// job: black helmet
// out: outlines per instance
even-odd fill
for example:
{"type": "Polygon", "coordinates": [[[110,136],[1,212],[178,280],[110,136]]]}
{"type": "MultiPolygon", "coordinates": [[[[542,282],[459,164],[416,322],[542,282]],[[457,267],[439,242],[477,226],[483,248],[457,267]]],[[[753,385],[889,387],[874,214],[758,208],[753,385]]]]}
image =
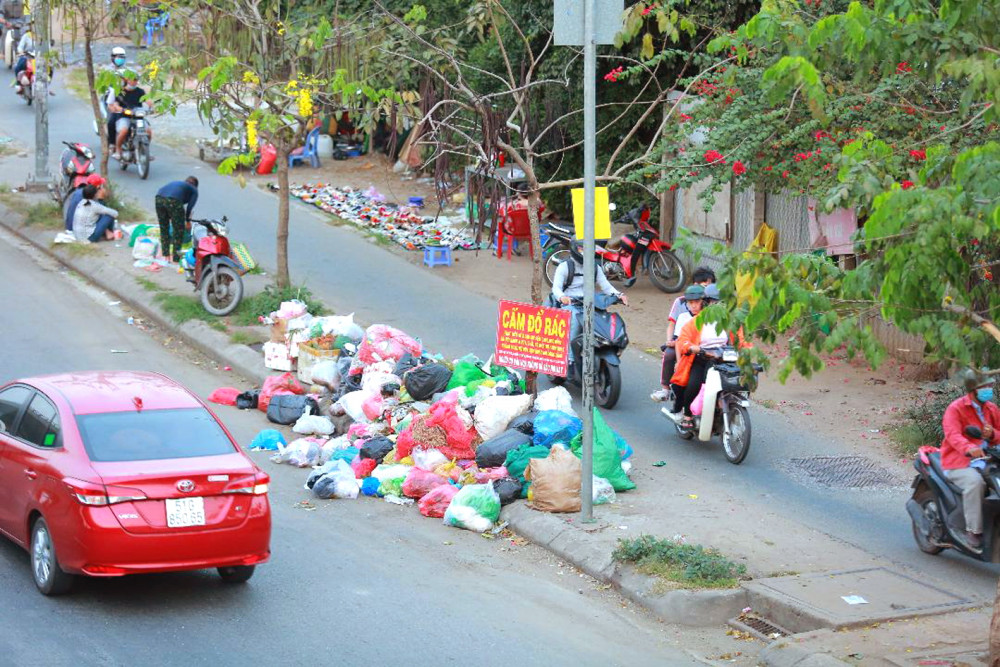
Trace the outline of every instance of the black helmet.
{"type": "Polygon", "coordinates": [[[962,385],[966,393],[974,392],[978,389],[985,386],[989,386],[991,383],[988,377],[968,367],[959,373],[958,378],[962,385]]]}
{"type": "Polygon", "coordinates": [[[570,245],[569,250],[572,259],[577,262],[582,268],[583,260],[582,250],[579,244],[575,243],[570,245]]]}

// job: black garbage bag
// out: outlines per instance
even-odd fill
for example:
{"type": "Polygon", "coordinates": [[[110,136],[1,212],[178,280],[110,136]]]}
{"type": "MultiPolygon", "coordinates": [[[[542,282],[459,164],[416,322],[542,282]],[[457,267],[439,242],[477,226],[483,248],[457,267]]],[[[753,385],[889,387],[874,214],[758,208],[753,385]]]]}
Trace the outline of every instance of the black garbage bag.
{"type": "Polygon", "coordinates": [[[314,494],[321,499],[331,499],[335,497],[336,484],[336,480],[335,476],[323,474],[314,483],[311,487],[314,494]]]}
{"type": "Polygon", "coordinates": [[[407,352],[400,358],[395,367],[394,372],[396,376],[401,378],[410,370],[419,366],[420,360],[412,355],[411,353],[407,352]]]}
{"type": "Polygon", "coordinates": [[[384,436],[376,436],[363,444],[360,450],[360,457],[372,459],[381,462],[394,446],[393,442],[384,436]]]}
{"type": "Polygon", "coordinates": [[[260,390],[258,389],[253,389],[239,394],[236,398],[235,406],[241,410],[252,409],[256,409],[258,405],[260,390]]]}
{"type": "Polygon", "coordinates": [[[268,405],[267,414],[268,420],[274,423],[285,425],[292,425],[304,414],[307,408],[311,409],[311,414],[319,414],[319,406],[315,400],[306,396],[286,394],[280,394],[273,397],[268,405]]]}
{"type": "Polygon", "coordinates": [[[532,436],[517,430],[510,429],[497,436],[480,444],[476,450],[476,463],[481,468],[490,468],[504,465],[508,452],[526,444],[531,444],[532,436]]]}
{"type": "Polygon", "coordinates": [[[408,370],[403,379],[407,391],[414,400],[423,401],[430,399],[434,394],[445,391],[451,379],[452,371],[442,364],[436,363],[430,363],[408,370]]]}
{"type": "Polygon", "coordinates": [[[493,487],[500,497],[501,505],[507,505],[521,497],[522,489],[522,483],[516,478],[508,477],[493,481],[493,487]]]}
{"type": "Polygon", "coordinates": [[[534,432],[534,421],[537,416],[538,412],[533,410],[516,418],[509,423],[508,430],[513,429],[532,436],[534,432]]]}

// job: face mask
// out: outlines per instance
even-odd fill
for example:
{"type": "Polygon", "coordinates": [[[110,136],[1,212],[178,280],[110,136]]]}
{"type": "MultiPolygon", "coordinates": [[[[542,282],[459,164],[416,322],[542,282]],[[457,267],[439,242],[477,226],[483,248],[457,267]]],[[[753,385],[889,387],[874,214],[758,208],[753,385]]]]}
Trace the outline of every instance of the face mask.
{"type": "Polygon", "coordinates": [[[126,62],[127,61],[123,58],[115,58],[114,57],[113,62],[116,66],[124,66],[126,62]]]}
{"type": "Polygon", "coordinates": [[[137,86],[133,84],[126,84],[125,87],[125,89],[129,91],[134,90],[137,86]]]}
{"type": "Polygon", "coordinates": [[[977,400],[981,403],[985,403],[993,400],[994,392],[992,387],[985,388],[981,388],[977,390],[976,395],[977,400]]]}

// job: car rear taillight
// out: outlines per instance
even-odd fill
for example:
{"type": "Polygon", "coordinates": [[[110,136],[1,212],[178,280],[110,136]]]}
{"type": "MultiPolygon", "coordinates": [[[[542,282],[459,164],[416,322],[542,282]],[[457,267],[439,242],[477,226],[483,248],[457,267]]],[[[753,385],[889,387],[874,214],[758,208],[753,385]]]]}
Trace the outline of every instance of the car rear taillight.
{"type": "Polygon", "coordinates": [[[95,506],[102,506],[138,500],[146,500],[147,496],[138,490],[124,487],[108,486],[71,478],[64,478],[64,482],[67,488],[77,501],[84,505],[95,506]]]}
{"type": "Polygon", "coordinates": [[[235,481],[231,487],[222,491],[222,493],[227,494],[265,495],[268,491],[269,476],[264,473],[259,473],[254,476],[235,481]]]}

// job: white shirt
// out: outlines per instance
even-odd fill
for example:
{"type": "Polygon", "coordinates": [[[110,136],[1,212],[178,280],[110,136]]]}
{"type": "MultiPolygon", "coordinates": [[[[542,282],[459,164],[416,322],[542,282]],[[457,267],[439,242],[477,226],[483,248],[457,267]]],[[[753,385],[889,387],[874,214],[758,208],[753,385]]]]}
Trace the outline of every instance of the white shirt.
{"type": "MultiPolygon", "coordinates": [[[[559,263],[553,278],[552,293],[556,300],[560,300],[564,295],[573,298],[584,298],[584,278],[581,265],[574,260],[574,276],[564,291],[563,286],[566,282],[569,269],[569,260],[559,263]]],[[[612,287],[601,267],[597,266],[596,279],[596,286],[599,291],[610,296],[617,296],[621,293],[612,287]]]]}
{"type": "Polygon", "coordinates": [[[700,348],[705,349],[718,348],[726,346],[729,342],[729,335],[724,331],[718,333],[715,323],[705,323],[701,330],[701,337],[700,348]]]}
{"type": "Polygon", "coordinates": [[[22,36],[18,44],[17,49],[19,53],[24,53],[28,51],[33,49],[33,39],[30,32],[25,32],[22,36]]]}

